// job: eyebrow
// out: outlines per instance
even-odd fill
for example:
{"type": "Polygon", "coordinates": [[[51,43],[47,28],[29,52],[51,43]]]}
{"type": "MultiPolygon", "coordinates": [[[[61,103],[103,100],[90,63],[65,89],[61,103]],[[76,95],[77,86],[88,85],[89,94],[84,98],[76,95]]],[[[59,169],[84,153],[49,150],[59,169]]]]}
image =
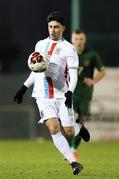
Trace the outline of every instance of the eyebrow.
{"type": "Polygon", "coordinates": [[[47,26],[54,27],[59,27],[59,25],[49,25],[47,26]]]}

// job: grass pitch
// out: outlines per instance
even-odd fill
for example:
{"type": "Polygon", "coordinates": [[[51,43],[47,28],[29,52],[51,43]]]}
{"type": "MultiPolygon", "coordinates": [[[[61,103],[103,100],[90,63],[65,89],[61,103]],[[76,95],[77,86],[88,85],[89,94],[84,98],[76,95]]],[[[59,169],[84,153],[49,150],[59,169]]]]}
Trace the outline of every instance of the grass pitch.
{"type": "Polygon", "coordinates": [[[76,176],[72,175],[72,170],[67,161],[63,160],[61,155],[55,147],[51,141],[0,141],[0,178],[3,179],[110,179],[119,179],[119,142],[94,142],[86,143],[82,142],[79,151],[80,157],[80,161],[84,166],[82,173],[76,176]]]}

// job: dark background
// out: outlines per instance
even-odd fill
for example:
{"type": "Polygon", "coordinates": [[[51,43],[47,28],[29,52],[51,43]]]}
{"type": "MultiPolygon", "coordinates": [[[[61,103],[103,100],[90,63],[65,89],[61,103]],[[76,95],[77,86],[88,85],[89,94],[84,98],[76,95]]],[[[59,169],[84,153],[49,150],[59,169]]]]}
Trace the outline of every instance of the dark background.
{"type": "MultiPolygon", "coordinates": [[[[64,34],[65,38],[70,41],[71,25],[71,1],[67,0],[63,1],[63,0],[58,1],[54,0],[0,0],[0,73],[16,73],[14,72],[22,73],[30,70],[27,68],[27,59],[29,55],[34,49],[36,42],[41,39],[46,38],[48,35],[46,18],[49,13],[56,10],[63,11],[67,18],[66,25],[67,23],[66,31],[64,34]]],[[[97,50],[101,57],[103,61],[105,66],[115,67],[119,66],[119,55],[118,51],[119,47],[119,9],[118,11],[119,4],[118,0],[85,0],[80,0],[80,17],[79,19],[81,28],[87,33],[88,41],[88,46],[93,48],[97,50]]]]}

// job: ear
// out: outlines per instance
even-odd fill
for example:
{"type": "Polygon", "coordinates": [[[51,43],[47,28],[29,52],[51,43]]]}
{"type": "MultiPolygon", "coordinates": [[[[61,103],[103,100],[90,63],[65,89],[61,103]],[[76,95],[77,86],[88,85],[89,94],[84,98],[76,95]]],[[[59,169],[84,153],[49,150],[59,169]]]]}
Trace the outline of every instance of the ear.
{"type": "Polygon", "coordinates": [[[63,31],[65,31],[66,27],[67,26],[63,26],[63,31]]]}

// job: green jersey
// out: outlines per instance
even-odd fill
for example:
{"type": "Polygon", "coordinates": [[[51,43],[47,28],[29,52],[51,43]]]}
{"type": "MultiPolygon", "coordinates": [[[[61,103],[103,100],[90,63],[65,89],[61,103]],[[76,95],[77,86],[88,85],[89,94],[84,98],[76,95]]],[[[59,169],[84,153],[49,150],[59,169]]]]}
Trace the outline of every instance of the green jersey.
{"type": "Polygon", "coordinates": [[[92,99],[93,87],[94,86],[89,87],[83,82],[85,77],[89,78],[93,78],[95,67],[99,72],[103,67],[103,65],[98,54],[93,50],[91,50],[85,49],[81,55],[79,57],[79,63],[78,76],[78,80],[76,88],[74,92],[74,96],[78,96],[79,98],[79,96],[88,99],[86,100],[90,100],[92,99]]]}

